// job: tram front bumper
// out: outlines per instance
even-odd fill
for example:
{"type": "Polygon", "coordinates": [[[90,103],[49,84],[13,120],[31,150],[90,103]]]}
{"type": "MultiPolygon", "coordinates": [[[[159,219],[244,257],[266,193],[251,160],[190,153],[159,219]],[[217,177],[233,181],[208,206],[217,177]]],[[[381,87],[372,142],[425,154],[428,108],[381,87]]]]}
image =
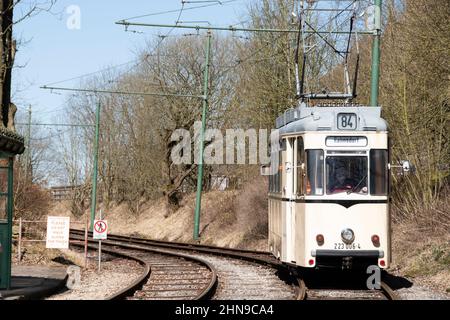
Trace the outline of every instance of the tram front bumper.
{"type": "Polygon", "coordinates": [[[372,258],[383,258],[384,256],[384,251],[382,250],[312,250],[311,253],[312,256],[317,258],[326,257],[351,257],[372,258]]]}

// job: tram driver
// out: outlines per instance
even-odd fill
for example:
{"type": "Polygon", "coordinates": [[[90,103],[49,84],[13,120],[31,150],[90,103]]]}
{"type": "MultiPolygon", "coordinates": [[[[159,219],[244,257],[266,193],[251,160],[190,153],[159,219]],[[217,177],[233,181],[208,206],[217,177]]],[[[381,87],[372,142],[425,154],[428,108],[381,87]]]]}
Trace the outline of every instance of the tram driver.
{"type": "Polygon", "coordinates": [[[358,175],[357,172],[352,172],[352,170],[348,170],[343,166],[339,166],[334,171],[334,177],[331,179],[329,179],[328,194],[334,194],[344,192],[350,193],[355,192],[367,194],[367,185],[365,179],[366,173],[363,173],[362,176],[358,175]]]}
{"type": "Polygon", "coordinates": [[[347,175],[347,171],[344,167],[340,167],[335,170],[334,180],[333,178],[330,182],[329,190],[331,193],[335,193],[344,192],[352,189],[354,185],[352,179],[350,179],[347,175]]]}

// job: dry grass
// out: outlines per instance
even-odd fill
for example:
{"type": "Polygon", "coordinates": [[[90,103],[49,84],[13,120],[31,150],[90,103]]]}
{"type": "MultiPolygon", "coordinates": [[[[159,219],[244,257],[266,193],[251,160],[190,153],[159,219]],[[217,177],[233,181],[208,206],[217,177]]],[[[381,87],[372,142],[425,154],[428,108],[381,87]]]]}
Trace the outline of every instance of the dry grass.
{"type": "Polygon", "coordinates": [[[59,261],[72,260],[72,257],[68,255],[64,252],[57,249],[47,249],[45,243],[38,243],[28,244],[22,248],[22,259],[19,263],[17,251],[17,246],[13,244],[12,261],[13,265],[34,265],[57,266],[61,266],[61,263],[59,261]]]}
{"type": "Polygon", "coordinates": [[[253,181],[244,186],[243,190],[239,194],[236,199],[234,207],[237,219],[237,225],[240,230],[245,233],[249,241],[250,240],[267,239],[268,229],[268,208],[267,189],[268,191],[267,179],[259,177],[253,181]]]}
{"type": "Polygon", "coordinates": [[[429,203],[415,201],[413,205],[411,201],[408,206],[404,204],[393,206],[392,213],[394,222],[393,237],[393,269],[403,276],[409,277],[415,282],[421,283],[435,288],[442,292],[450,292],[450,234],[448,230],[450,229],[450,213],[448,209],[450,206],[450,199],[447,195],[449,190],[448,187],[442,191],[441,197],[429,203]]]}
{"type": "Polygon", "coordinates": [[[416,283],[420,283],[434,288],[442,292],[450,292],[450,234],[442,229],[438,230],[427,227],[421,227],[414,223],[409,222],[402,224],[395,224],[393,231],[393,264],[391,269],[403,276],[410,278],[416,283]]]}
{"type": "MultiPolygon", "coordinates": [[[[266,240],[267,236],[267,201],[266,190],[267,186],[263,179],[257,179],[240,190],[214,191],[203,194],[202,201],[200,232],[202,243],[226,247],[235,247],[262,250],[267,250],[266,240]]],[[[169,216],[165,217],[165,204],[163,199],[147,203],[142,206],[141,214],[137,216],[130,213],[126,204],[120,205],[108,210],[103,208],[104,218],[108,220],[109,229],[110,233],[139,235],[147,238],[187,242],[193,241],[193,233],[195,202],[195,194],[190,194],[182,200],[180,208],[169,216]]],[[[58,202],[50,212],[54,215],[70,215],[69,203],[58,202]]],[[[89,215],[88,209],[83,217],[89,215]]],[[[83,220],[82,216],[76,220],[83,220]]]]}
{"type": "Polygon", "coordinates": [[[450,187],[448,186],[442,189],[440,196],[434,198],[428,201],[417,199],[410,195],[405,197],[409,200],[401,201],[401,197],[397,196],[398,199],[394,201],[394,204],[392,209],[393,213],[393,220],[400,224],[407,222],[412,222],[417,226],[424,228],[432,229],[434,231],[440,233],[450,229],[450,197],[448,196],[450,193],[450,187]]]}

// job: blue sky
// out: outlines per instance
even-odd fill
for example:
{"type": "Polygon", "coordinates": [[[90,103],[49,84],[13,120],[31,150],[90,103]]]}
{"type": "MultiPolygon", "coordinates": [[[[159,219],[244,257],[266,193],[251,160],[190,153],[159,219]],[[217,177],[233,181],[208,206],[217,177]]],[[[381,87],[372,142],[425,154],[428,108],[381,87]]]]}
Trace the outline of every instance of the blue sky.
{"type": "MultiPolygon", "coordinates": [[[[45,12],[15,25],[15,37],[23,42],[17,54],[16,65],[13,75],[13,100],[18,106],[20,119],[24,115],[28,105],[32,105],[34,120],[51,121],[64,106],[65,94],[55,94],[39,88],[42,85],[56,82],[99,70],[106,67],[131,61],[135,58],[135,52],[144,45],[145,41],[155,37],[159,34],[166,34],[169,29],[148,28],[140,29],[144,34],[124,31],[124,27],[114,24],[115,21],[141,15],[172,10],[181,9],[181,0],[129,0],[125,1],[111,0],[58,0],[51,13],[45,12]],[[71,4],[79,7],[81,15],[80,29],[68,29],[67,20],[73,16],[65,11],[71,4]]],[[[230,25],[245,20],[245,8],[252,0],[238,0],[228,3],[222,0],[223,4],[192,10],[183,11],[180,21],[208,20],[212,25],[230,25]]],[[[180,11],[176,12],[140,18],[131,21],[174,24],[180,11]]],[[[201,1],[190,1],[184,5],[184,9],[214,3],[201,1]]],[[[78,81],[71,81],[59,84],[62,86],[77,87],[78,81]]],[[[20,17],[23,7],[18,7],[15,12],[16,18],[20,17]]],[[[173,34],[186,31],[175,30],[173,34]]]]}

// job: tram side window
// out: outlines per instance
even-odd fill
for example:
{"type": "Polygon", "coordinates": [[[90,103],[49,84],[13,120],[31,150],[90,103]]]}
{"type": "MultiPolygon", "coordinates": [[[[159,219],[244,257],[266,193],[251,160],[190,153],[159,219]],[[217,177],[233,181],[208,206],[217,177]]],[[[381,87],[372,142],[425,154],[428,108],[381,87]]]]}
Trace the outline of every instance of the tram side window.
{"type": "Polygon", "coordinates": [[[275,192],[280,193],[281,191],[281,186],[282,168],[282,151],[279,151],[279,161],[278,168],[277,172],[275,176],[275,192]]]}
{"type": "Polygon", "coordinates": [[[305,159],[305,155],[303,139],[302,137],[299,137],[297,141],[297,194],[299,195],[303,195],[304,193],[304,171],[302,168],[302,164],[304,163],[305,159]]]}
{"type": "Polygon", "coordinates": [[[274,192],[281,193],[282,191],[282,177],[283,163],[282,154],[286,149],[286,142],[284,139],[280,141],[280,150],[278,154],[278,167],[277,172],[274,176],[274,180],[275,188],[274,192]]]}
{"type": "Polygon", "coordinates": [[[269,184],[269,193],[273,192],[272,191],[272,187],[273,177],[272,179],[273,175],[272,174],[268,176],[269,184]]]}
{"type": "Polygon", "coordinates": [[[306,184],[306,195],[323,195],[324,189],[323,184],[324,186],[324,154],[323,150],[306,150],[306,161],[307,159],[306,168],[307,173],[306,184]]]}
{"type": "MultiPolygon", "coordinates": [[[[277,165],[276,170],[271,177],[272,177],[272,192],[275,193],[277,192],[277,187],[278,171],[278,167],[277,165]]],[[[274,155],[275,158],[278,155],[274,155]]]]}
{"type": "MultiPolygon", "coordinates": [[[[275,193],[275,182],[276,174],[278,173],[272,172],[271,173],[269,176],[269,192],[273,193],[274,191],[275,193]]],[[[275,158],[277,154],[278,153],[271,153],[271,163],[275,163],[275,158]]]]}
{"type": "Polygon", "coordinates": [[[370,152],[370,191],[371,195],[387,195],[388,187],[388,154],[387,150],[380,150],[372,149],[370,152]]]}

